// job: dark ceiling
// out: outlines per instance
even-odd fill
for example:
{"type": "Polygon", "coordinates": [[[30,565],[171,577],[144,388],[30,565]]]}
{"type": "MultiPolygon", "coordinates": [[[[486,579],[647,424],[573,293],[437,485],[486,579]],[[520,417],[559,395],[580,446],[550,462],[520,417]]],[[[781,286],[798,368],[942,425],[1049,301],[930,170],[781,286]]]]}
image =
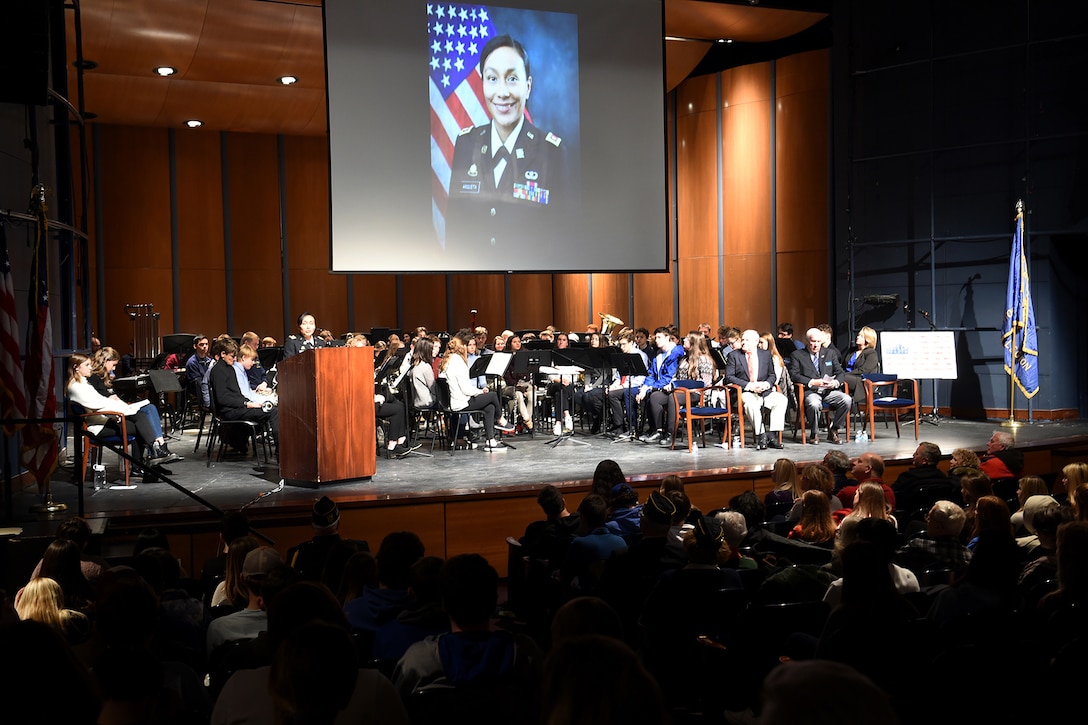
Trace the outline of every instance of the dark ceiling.
{"type": "MultiPolygon", "coordinates": [[[[81,57],[96,66],[83,72],[83,109],[99,122],[125,125],[182,127],[187,119],[201,119],[206,129],[322,136],[326,132],[325,85],[321,0],[268,1],[258,0],[78,0],[82,54],[76,52],[76,11],[66,10],[70,97],[78,107],[76,60],[81,57]],[[176,75],[160,78],[152,69],[164,65],[176,67],[176,75]],[[296,84],[284,87],[276,79],[287,74],[299,77],[296,84]]],[[[693,0],[664,0],[665,15],[667,88],[672,89],[686,77],[827,44],[829,1],[706,2],[693,0]],[[720,38],[730,39],[731,44],[713,42],[720,38]]]]}

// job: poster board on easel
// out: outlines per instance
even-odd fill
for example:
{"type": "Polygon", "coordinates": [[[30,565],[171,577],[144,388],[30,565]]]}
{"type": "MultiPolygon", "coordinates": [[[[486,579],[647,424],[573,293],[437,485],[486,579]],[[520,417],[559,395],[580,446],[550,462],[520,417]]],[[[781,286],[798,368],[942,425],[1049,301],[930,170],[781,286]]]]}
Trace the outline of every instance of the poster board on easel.
{"type": "Polygon", "coordinates": [[[950,330],[935,330],[931,331],[885,331],[880,334],[880,347],[882,371],[887,374],[895,374],[903,378],[926,379],[956,379],[958,375],[955,345],[955,333],[950,330]]]}

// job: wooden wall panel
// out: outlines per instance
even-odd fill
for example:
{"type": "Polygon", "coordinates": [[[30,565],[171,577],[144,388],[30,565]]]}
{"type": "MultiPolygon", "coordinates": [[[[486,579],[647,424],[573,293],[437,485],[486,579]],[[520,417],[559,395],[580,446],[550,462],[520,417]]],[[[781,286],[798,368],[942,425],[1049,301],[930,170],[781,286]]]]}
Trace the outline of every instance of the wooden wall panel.
{"type": "Polygon", "coordinates": [[[778,97],[776,102],[777,154],[777,248],[779,252],[824,249],[828,248],[829,211],[827,202],[829,177],[827,146],[829,137],[829,122],[828,55],[826,51],[815,51],[784,59],[776,64],[778,97]]]}
{"type": "MultiPolygon", "coordinates": [[[[233,296],[232,304],[234,329],[228,331],[237,336],[247,330],[272,333],[278,339],[283,323],[280,283],[281,276],[279,178],[277,142],[275,136],[233,133],[227,136],[228,187],[226,191],[230,206],[230,230],[231,262],[227,273],[231,276],[233,296]]],[[[299,302],[309,309],[305,293],[292,282],[292,288],[301,291],[299,302]]],[[[322,309],[312,309],[321,326],[322,309]]]]}
{"type": "MultiPolygon", "coordinates": [[[[320,326],[331,330],[336,337],[348,330],[348,312],[346,303],[347,275],[328,273],[330,238],[329,231],[328,154],[327,139],[319,137],[285,137],[283,141],[284,183],[286,195],[287,248],[290,274],[290,298],[286,316],[292,333],[298,314],[305,310],[313,311],[320,326]]],[[[282,300],[276,312],[283,319],[282,300]]]]}
{"type": "Polygon", "coordinates": [[[601,324],[600,313],[613,314],[627,324],[629,315],[629,290],[628,283],[629,275],[625,273],[600,273],[592,275],[592,302],[591,317],[594,324],[601,324]]]}
{"type": "MultiPolygon", "coordinates": [[[[546,274],[520,274],[510,276],[510,317],[505,324],[505,328],[514,330],[535,328],[540,329],[552,323],[553,298],[552,275],[546,274]]],[[[492,338],[499,334],[504,328],[490,329],[492,338]]]]}
{"type": "Polygon", "coordinates": [[[379,275],[353,275],[354,303],[354,331],[368,333],[372,327],[382,327],[395,326],[396,314],[396,275],[388,274],[379,275]]]}
{"type": "MultiPolygon", "coordinates": [[[[725,254],[750,253],[769,250],[771,238],[771,186],[770,141],[771,104],[768,99],[732,106],[723,110],[723,229],[725,254]]],[[[769,278],[769,269],[762,275],[765,280],[769,278]]]]}
{"type": "MultiPolygon", "coordinates": [[[[406,328],[411,329],[421,324],[431,331],[447,331],[446,275],[428,274],[426,275],[403,275],[402,280],[402,302],[404,318],[401,324],[406,328]]],[[[389,315],[385,326],[397,326],[395,311],[389,315]]]]}
{"type": "Polygon", "coordinates": [[[158,129],[103,126],[100,131],[101,156],[97,159],[101,179],[100,194],[102,214],[104,268],[106,333],[101,342],[116,347],[121,354],[128,352],[133,330],[132,324],[124,309],[125,304],[154,304],[160,320],[171,320],[173,312],[171,270],[169,175],[169,151],[166,129],[158,129]]]}
{"type": "Polygon", "coordinates": [[[771,318],[771,307],[772,291],[769,285],[771,257],[769,250],[756,254],[730,255],[725,258],[726,280],[724,293],[725,297],[725,317],[724,324],[734,326],[741,329],[754,328],[762,332],[774,329],[775,322],[771,318]]]}
{"type": "Polygon", "coordinates": [[[561,330],[580,332],[585,330],[586,326],[590,320],[590,315],[588,295],[588,275],[581,273],[553,274],[553,318],[551,323],[561,330]]]}
{"type": "Polygon", "coordinates": [[[677,202],[676,206],[677,252],[680,259],[695,256],[703,257],[718,254],[719,215],[718,210],[718,138],[717,113],[714,109],[677,117],[677,202]]]}
{"type": "Polygon", "coordinates": [[[680,259],[679,265],[680,312],[679,319],[679,328],[682,336],[702,322],[709,322],[715,332],[720,322],[718,318],[718,288],[719,282],[718,257],[692,257],[680,259]]]}
{"type": "Polygon", "coordinates": [[[687,80],[676,89],[677,111],[677,116],[691,115],[707,111],[715,111],[717,106],[717,77],[713,75],[702,75],[687,80]]]}
{"type": "Polygon", "coordinates": [[[477,309],[476,322],[488,328],[489,332],[497,328],[501,332],[505,323],[505,307],[504,274],[476,274],[474,275],[453,275],[452,280],[452,316],[453,326],[458,329],[472,326],[471,309],[477,309]]]}
{"type": "Polygon", "coordinates": [[[825,248],[807,252],[790,252],[777,255],[778,279],[778,307],[780,321],[790,321],[795,327],[794,338],[803,339],[806,328],[829,321],[827,275],[813,270],[826,270],[828,254],[825,248]]]}
{"type": "Polygon", "coordinates": [[[672,273],[640,273],[634,275],[635,281],[634,303],[635,317],[632,327],[646,327],[651,333],[656,326],[671,324],[676,321],[676,313],[674,307],[672,273]]]}
{"type": "MultiPolygon", "coordinates": [[[[163,320],[161,332],[189,332],[214,336],[227,331],[226,294],[224,261],[223,196],[219,134],[194,132],[187,130],[175,132],[175,151],[178,224],[178,277],[180,305],[178,330],[169,330],[168,320],[163,320]]],[[[278,329],[269,332],[279,337],[278,329]]]]}

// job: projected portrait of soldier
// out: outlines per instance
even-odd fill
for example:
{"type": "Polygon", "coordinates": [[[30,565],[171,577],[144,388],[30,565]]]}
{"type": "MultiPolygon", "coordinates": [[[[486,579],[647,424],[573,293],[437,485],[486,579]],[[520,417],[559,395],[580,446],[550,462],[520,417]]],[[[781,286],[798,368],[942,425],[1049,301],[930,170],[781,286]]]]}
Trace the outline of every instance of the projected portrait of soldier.
{"type": "Polygon", "coordinates": [[[540,224],[555,216],[564,194],[564,150],[562,137],[532,124],[525,114],[533,83],[528,52],[518,40],[504,34],[492,38],[481,51],[479,66],[484,100],[490,120],[487,124],[462,129],[457,137],[451,169],[446,225],[448,246],[481,249],[493,247],[508,250],[523,238],[526,225],[540,224]]]}

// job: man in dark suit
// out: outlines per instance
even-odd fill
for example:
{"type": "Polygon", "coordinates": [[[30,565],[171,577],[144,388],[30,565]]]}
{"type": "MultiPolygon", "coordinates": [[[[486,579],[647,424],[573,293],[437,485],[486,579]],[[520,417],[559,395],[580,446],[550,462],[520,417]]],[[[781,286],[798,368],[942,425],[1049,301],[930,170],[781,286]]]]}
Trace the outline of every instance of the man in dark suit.
{"type": "Polygon", "coordinates": [[[749,328],[742,333],[740,349],[731,350],[726,357],[726,383],[739,385],[742,389],[741,399],[745,415],[751,420],[756,438],[756,447],[761,450],[770,447],[779,449],[783,447],[778,435],[783,429],[789,399],[781,392],[774,390],[776,377],[771,352],[759,348],[759,332],[749,328]],[[764,431],[763,412],[766,408],[770,413],[770,437],[764,431]]]}
{"type": "Polygon", "coordinates": [[[209,380],[210,393],[216,413],[224,421],[247,420],[267,424],[272,433],[274,441],[278,447],[278,408],[272,407],[270,411],[263,411],[261,403],[250,401],[242,394],[234,364],[238,351],[237,343],[232,340],[223,340],[219,362],[211,368],[209,380]]]}
{"type": "Polygon", "coordinates": [[[804,404],[808,427],[814,432],[808,442],[818,444],[819,418],[825,401],[831,406],[834,416],[827,436],[831,443],[838,444],[842,443],[838,431],[842,429],[851,403],[851,398],[841,390],[845,376],[837,355],[823,346],[825,334],[817,328],[810,328],[806,334],[807,343],[805,348],[792,353],[789,359],[790,378],[795,382],[803,384],[805,389],[804,404]]]}

